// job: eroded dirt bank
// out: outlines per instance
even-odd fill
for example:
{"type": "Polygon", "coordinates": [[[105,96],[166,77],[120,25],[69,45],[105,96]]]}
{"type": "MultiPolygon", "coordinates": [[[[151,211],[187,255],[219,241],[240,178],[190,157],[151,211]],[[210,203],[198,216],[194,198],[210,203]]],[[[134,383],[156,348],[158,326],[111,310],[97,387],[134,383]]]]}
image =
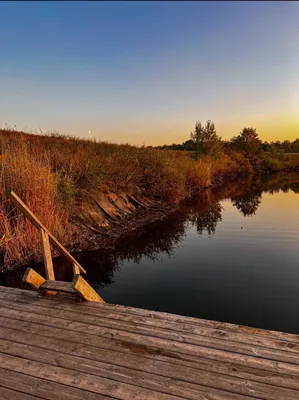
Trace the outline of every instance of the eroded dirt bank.
{"type": "Polygon", "coordinates": [[[150,199],[143,196],[134,196],[128,193],[122,193],[118,194],[110,192],[102,195],[94,205],[85,206],[81,211],[76,222],[78,226],[80,234],[80,238],[73,247],[73,251],[101,249],[111,249],[119,239],[135,231],[152,222],[163,219],[171,213],[178,209],[178,205],[170,205],[162,201],[150,199]]]}

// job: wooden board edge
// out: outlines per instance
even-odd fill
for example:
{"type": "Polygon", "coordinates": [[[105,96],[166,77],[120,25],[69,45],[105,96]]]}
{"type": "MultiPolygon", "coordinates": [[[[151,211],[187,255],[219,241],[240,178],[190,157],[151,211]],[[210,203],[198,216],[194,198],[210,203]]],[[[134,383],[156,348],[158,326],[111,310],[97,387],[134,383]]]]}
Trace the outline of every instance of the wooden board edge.
{"type": "Polygon", "coordinates": [[[98,294],[85,280],[81,275],[77,274],[76,274],[74,278],[72,283],[75,290],[81,298],[87,301],[89,301],[101,303],[105,303],[105,302],[98,294]]]}
{"type": "Polygon", "coordinates": [[[28,284],[35,290],[39,290],[40,286],[47,281],[46,280],[45,278],[44,278],[33,269],[31,268],[27,268],[23,276],[22,280],[28,284]]]}

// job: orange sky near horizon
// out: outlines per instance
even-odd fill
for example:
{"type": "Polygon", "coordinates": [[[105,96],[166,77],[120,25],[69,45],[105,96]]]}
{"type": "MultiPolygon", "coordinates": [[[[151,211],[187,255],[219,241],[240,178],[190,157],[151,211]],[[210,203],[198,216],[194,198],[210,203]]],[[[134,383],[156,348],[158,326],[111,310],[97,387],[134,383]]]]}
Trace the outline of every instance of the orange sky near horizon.
{"type": "Polygon", "coordinates": [[[190,138],[190,133],[198,119],[204,123],[209,119],[215,123],[217,132],[224,140],[239,134],[244,127],[255,127],[262,141],[295,140],[299,135],[299,1],[240,1],[96,2],[0,2],[0,38],[5,38],[1,43],[0,81],[1,85],[0,106],[0,127],[6,124],[25,130],[52,132],[119,143],[129,143],[137,145],[159,145],[185,142],[190,138]]]}
{"type": "MultiPolygon", "coordinates": [[[[66,132],[73,135],[83,137],[94,137],[99,140],[121,143],[128,143],[136,145],[151,145],[155,146],[165,144],[182,143],[190,138],[190,133],[196,123],[196,118],[191,119],[192,122],[185,121],[180,117],[177,121],[172,119],[167,122],[159,120],[146,123],[142,121],[122,121],[122,129],[119,129],[119,122],[111,122],[103,123],[102,127],[98,129],[96,123],[88,129],[78,124],[71,130],[67,129],[66,132]]],[[[236,118],[230,121],[225,121],[218,123],[217,120],[210,118],[215,124],[218,135],[227,140],[239,134],[244,127],[252,127],[256,128],[261,140],[270,142],[287,140],[293,141],[299,137],[299,116],[286,116],[268,115],[263,118],[236,118]]],[[[200,120],[204,123],[206,119],[200,120]]]]}

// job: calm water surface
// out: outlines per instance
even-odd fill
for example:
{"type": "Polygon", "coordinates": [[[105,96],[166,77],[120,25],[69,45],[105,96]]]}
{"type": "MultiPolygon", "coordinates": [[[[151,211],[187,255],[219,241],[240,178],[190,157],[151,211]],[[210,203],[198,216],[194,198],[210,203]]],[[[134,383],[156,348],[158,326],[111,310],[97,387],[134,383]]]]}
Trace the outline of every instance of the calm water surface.
{"type": "Polygon", "coordinates": [[[173,313],[282,331],[299,333],[299,175],[272,176],[268,179],[256,178],[231,184],[213,191],[207,190],[204,195],[182,206],[180,210],[162,221],[152,224],[121,242],[113,253],[95,252],[84,253],[80,257],[80,261],[87,270],[87,279],[107,302],[128,305],[147,309],[165,311],[173,313]]]}

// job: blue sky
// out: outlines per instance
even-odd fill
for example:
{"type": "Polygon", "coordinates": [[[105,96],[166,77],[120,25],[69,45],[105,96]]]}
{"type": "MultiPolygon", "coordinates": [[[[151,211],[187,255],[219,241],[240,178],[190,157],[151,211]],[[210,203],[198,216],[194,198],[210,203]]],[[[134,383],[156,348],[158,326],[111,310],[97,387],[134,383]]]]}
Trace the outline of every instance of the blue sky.
{"type": "Polygon", "coordinates": [[[51,130],[88,137],[91,129],[91,135],[103,140],[141,144],[158,144],[178,142],[188,139],[190,131],[197,120],[213,119],[220,135],[226,138],[236,135],[245,126],[255,126],[263,139],[299,138],[299,2],[187,2],[70,2],[0,2],[0,124],[16,125],[22,129],[33,129],[51,130]]]}

